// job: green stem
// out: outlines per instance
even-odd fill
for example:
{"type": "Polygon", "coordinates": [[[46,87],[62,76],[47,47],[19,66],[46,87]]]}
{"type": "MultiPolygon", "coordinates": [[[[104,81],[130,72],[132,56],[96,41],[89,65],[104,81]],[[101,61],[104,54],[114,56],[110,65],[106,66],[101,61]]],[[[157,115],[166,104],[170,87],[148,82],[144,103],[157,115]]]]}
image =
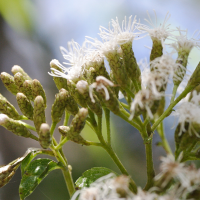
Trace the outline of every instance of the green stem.
{"type": "Polygon", "coordinates": [[[36,132],[36,131],[35,127],[32,126],[24,122],[19,121],[21,122],[19,123],[21,123],[27,128],[36,132]]]}
{"type": "Polygon", "coordinates": [[[120,102],[123,107],[128,110],[130,109],[130,106],[122,102],[120,102]]]}
{"type": "Polygon", "coordinates": [[[52,137],[57,124],[58,123],[54,122],[51,124],[50,133],[51,137],[52,137]]]}
{"type": "MultiPolygon", "coordinates": [[[[103,145],[103,147],[107,152],[118,167],[121,172],[126,175],[129,176],[128,172],[127,171],[121,162],[116,154],[113,150],[111,146],[109,145],[103,145]]],[[[132,178],[130,183],[132,191],[135,193],[137,192],[137,187],[134,181],[133,182],[132,178]]]]}
{"type": "Polygon", "coordinates": [[[65,117],[64,121],[63,126],[67,126],[68,124],[68,120],[69,122],[70,115],[65,108],[65,117]]]}
{"type": "Polygon", "coordinates": [[[146,143],[145,144],[146,157],[147,173],[147,183],[144,189],[147,190],[153,186],[153,182],[154,182],[153,180],[155,175],[153,162],[152,147],[152,139],[150,142],[146,143]]]}
{"type": "Polygon", "coordinates": [[[107,135],[107,143],[110,144],[111,144],[111,139],[110,124],[110,110],[109,110],[106,108],[104,109],[106,121],[107,135]]]}
{"type": "Polygon", "coordinates": [[[57,150],[61,149],[66,142],[68,141],[67,137],[64,137],[58,145],[54,147],[56,148],[53,149],[57,150]]]}
{"type": "Polygon", "coordinates": [[[165,150],[167,154],[169,154],[173,155],[172,151],[167,140],[164,132],[164,128],[163,121],[158,125],[157,129],[158,133],[160,136],[162,141],[162,145],[165,150]]]}
{"type": "Polygon", "coordinates": [[[58,161],[62,163],[64,167],[63,166],[62,171],[65,181],[66,185],[68,189],[70,197],[72,196],[75,191],[75,189],[71,173],[68,168],[68,164],[67,159],[62,156],[60,151],[56,149],[55,149],[54,145],[55,145],[57,145],[55,139],[56,138],[53,138],[53,143],[55,144],[51,146],[52,151],[53,151],[55,156],[58,161]]]}
{"type": "Polygon", "coordinates": [[[165,111],[158,119],[153,125],[151,129],[152,131],[153,132],[157,127],[164,119],[164,118],[168,116],[168,115],[172,110],[173,107],[182,99],[192,90],[192,87],[188,86],[187,86],[183,92],[177,97],[175,101],[173,101],[165,111]]]}
{"type": "Polygon", "coordinates": [[[130,114],[125,110],[124,109],[120,109],[120,111],[122,112],[118,113],[118,116],[125,120],[127,122],[140,131],[141,129],[141,127],[142,123],[139,119],[135,118],[131,120],[129,120],[129,118],[130,114]]]}
{"type": "Polygon", "coordinates": [[[20,116],[20,120],[29,120],[26,116],[22,115],[20,116]]]}
{"type": "Polygon", "coordinates": [[[172,103],[174,101],[178,87],[180,85],[174,85],[171,99],[170,103],[172,103]]]}

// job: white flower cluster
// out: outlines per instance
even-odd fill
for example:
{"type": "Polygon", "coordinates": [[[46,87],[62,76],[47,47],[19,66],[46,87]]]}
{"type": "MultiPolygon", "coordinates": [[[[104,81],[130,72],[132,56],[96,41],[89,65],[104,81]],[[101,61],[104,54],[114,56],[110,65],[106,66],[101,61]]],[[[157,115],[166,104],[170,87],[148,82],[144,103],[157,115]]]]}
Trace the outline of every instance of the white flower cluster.
{"type": "MultiPolygon", "coordinates": [[[[66,78],[76,83],[81,80],[87,81],[90,85],[90,96],[92,101],[94,102],[92,91],[93,87],[97,90],[104,89],[106,100],[109,100],[109,93],[106,87],[105,80],[111,86],[121,86],[116,84],[110,82],[109,77],[101,78],[101,84],[97,83],[88,82],[86,75],[89,70],[94,67],[97,72],[103,65],[105,68],[104,62],[104,58],[109,56],[111,54],[119,55],[121,60],[123,59],[121,45],[132,42],[133,40],[142,38],[146,36],[145,33],[149,35],[153,41],[156,40],[160,40],[164,48],[164,41],[169,37],[176,42],[171,45],[177,52],[187,50],[188,54],[193,47],[199,47],[200,43],[200,40],[192,38],[190,39],[187,38],[187,32],[178,28],[179,36],[175,36],[171,33],[176,30],[171,30],[168,21],[171,16],[167,13],[165,17],[164,22],[158,25],[156,13],[155,12],[156,23],[154,24],[150,16],[148,20],[146,20],[153,28],[140,23],[136,18],[136,15],[132,20],[132,16],[123,20],[121,27],[117,17],[116,20],[111,20],[111,25],[109,25],[109,29],[100,26],[100,36],[102,41],[88,37],[86,39],[82,46],[73,41],[69,42],[69,51],[61,47],[61,51],[64,58],[69,62],[65,63],[71,67],[66,68],[56,60],[51,61],[61,69],[59,70],[51,67],[52,72],[49,75],[66,78]]],[[[172,54],[161,54],[162,56],[156,58],[150,62],[150,68],[152,69],[147,72],[142,73],[141,78],[143,84],[142,86],[142,90],[136,93],[131,106],[130,120],[133,118],[137,111],[146,110],[149,117],[154,118],[151,109],[155,101],[159,101],[164,94],[168,82],[173,76],[173,80],[181,82],[185,74],[186,68],[184,67],[172,58],[172,54]]],[[[99,76],[101,77],[106,75],[100,73],[95,77],[99,76]]],[[[132,82],[130,80],[125,78],[122,82],[125,80],[132,82]]],[[[113,82],[113,79],[110,80],[113,82]]]]}
{"type": "Polygon", "coordinates": [[[200,193],[200,169],[195,169],[197,168],[193,165],[188,166],[187,167],[185,163],[181,163],[182,155],[181,153],[179,157],[176,161],[173,156],[169,154],[167,157],[162,157],[161,160],[162,162],[160,166],[161,172],[155,177],[155,181],[163,180],[162,181],[160,187],[163,188],[171,181],[175,181],[175,184],[170,188],[169,192],[170,194],[175,193],[177,194],[175,195],[181,199],[187,199],[188,195],[193,193],[195,191],[199,191],[200,193]]]}
{"type": "Polygon", "coordinates": [[[196,90],[195,89],[192,93],[192,98],[191,100],[187,102],[183,102],[176,110],[176,113],[173,115],[178,115],[179,118],[178,123],[180,123],[180,131],[179,135],[186,131],[185,126],[186,123],[189,123],[189,126],[188,131],[191,136],[193,132],[197,137],[200,137],[199,133],[195,130],[194,125],[196,124],[200,124],[200,94],[197,94],[196,90]]]}
{"type": "Polygon", "coordinates": [[[82,200],[178,200],[180,199],[176,198],[174,194],[167,194],[160,196],[158,194],[151,192],[147,192],[143,191],[139,186],[137,194],[133,194],[129,189],[129,177],[122,175],[117,177],[113,174],[109,174],[105,176],[98,179],[94,182],[91,184],[89,188],[83,188],[75,193],[71,199],[72,200],[77,200],[75,199],[82,200]]]}

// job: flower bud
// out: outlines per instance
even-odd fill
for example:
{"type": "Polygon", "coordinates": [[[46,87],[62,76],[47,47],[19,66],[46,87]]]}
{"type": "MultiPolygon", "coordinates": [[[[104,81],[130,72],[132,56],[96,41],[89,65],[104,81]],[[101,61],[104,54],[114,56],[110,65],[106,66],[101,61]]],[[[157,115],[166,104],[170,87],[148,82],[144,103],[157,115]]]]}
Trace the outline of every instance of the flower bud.
{"type": "Polygon", "coordinates": [[[25,115],[28,119],[33,120],[33,107],[31,103],[26,96],[22,93],[17,93],[16,98],[20,109],[24,116],[25,115]]]}
{"type": "Polygon", "coordinates": [[[121,45],[122,52],[125,65],[126,71],[128,76],[131,80],[136,81],[137,81],[139,85],[140,84],[140,80],[141,72],[139,66],[137,64],[136,57],[135,59],[134,53],[132,49],[132,41],[128,41],[130,42],[127,42],[121,45]]]}
{"type": "Polygon", "coordinates": [[[7,89],[8,91],[15,95],[17,94],[18,90],[17,86],[15,84],[14,77],[9,74],[5,72],[2,72],[0,77],[4,85],[7,89]]]}
{"type": "Polygon", "coordinates": [[[150,61],[152,61],[156,58],[161,57],[163,53],[162,50],[163,50],[162,41],[156,38],[153,39],[152,37],[152,40],[153,44],[150,56],[150,61]]]}
{"type": "Polygon", "coordinates": [[[128,84],[127,86],[128,82],[127,80],[128,80],[126,71],[124,66],[124,62],[122,58],[120,56],[117,50],[112,50],[114,51],[110,51],[105,54],[106,57],[109,63],[109,65],[112,70],[116,80],[119,85],[123,88],[129,86],[128,84]]]}
{"type": "Polygon", "coordinates": [[[20,72],[18,72],[14,75],[14,79],[16,86],[17,84],[18,92],[20,92],[24,93],[24,91],[23,84],[25,80],[26,80],[20,72]]]}
{"type": "Polygon", "coordinates": [[[37,137],[32,134],[31,133],[25,126],[23,123],[17,120],[14,120],[10,118],[6,115],[4,114],[0,114],[0,125],[7,129],[8,130],[12,132],[16,135],[28,138],[32,138],[33,139],[38,140],[37,137]]]}
{"type": "Polygon", "coordinates": [[[87,104],[82,94],[78,92],[77,87],[76,89],[76,84],[71,80],[69,80],[67,81],[70,94],[80,106],[87,108],[87,104]]]}
{"type": "Polygon", "coordinates": [[[18,120],[16,119],[20,119],[20,115],[19,114],[15,108],[4,96],[0,94],[0,112],[9,116],[9,117],[18,120]]]}
{"type": "Polygon", "coordinates": [[[187,86],[192,87],[190,88],[194,88],[200,84],[200,62],[199,62],[195,70],[189,80],[187,86]]]}
{"type": "Polygon", "coordinates": [[[51,143],[51,141],[50,128],[48,124],[44,123],[42,124],[41,124],[39,132],[39,140],[41,147],[45,149],[49,147],[51,143]]]}
{"type": "Polygon", "coordinates": [[[23,84],[24,93],[29,100],[33,101],[34,100],[32,88],[32,80],[26,80],[23,84]]]}
{"type": "Polygon", "coordinates": [[[85,120],[88,114],[88,110],[84,108],[80,108],[78,113],[76,114],[71,123],[70,127],[70,131],[74,133],[79,134],[81,132],[85,125],[85,120]]]}
{"type": "Polygon", "coordinates": [[[61,120],[63,113],[65,109],[66,107],[66,109],[70,114],[75,115],[78,113],[78,106],[72,97],[70,96],[68,91],[64,89],[61,89],[57,95],[56,93],[54,104],[53,103],[51,113],[52,121],[56,123],[57,123],[61,120]]]}
{"type": "Polygon", "coordinates": [[[42,97],[43,96],[37,96],[34,101],[34,106],[33,117],[33,121],[36,129],[39,134],[39,132],[41,124],[46,122],[45,111],[45,106],[44,101],[42,97]]]}
{"type": "Polygon", "coordinates": [[[11,71],[13,74],[14,75],[19,72],[22,74],[24,79],[27,80],[32,80],[29,76],[20,66],[16,65],[14,65],[11,70],[11,71]]]}
{"type": "Polygon", "coordinates": [[[79,144],[86,145],[88,146],[89,145],[87,141],[80,135],[72,132],[68,126],[59,126],[58,128],[60,133],[65,137],[67,137],[67,139],[79,144]]]}
{"type": "Polygon", "coordinates": [[[34,79],[32,83],[32,87],[33,97],[36,98],[38,96],[42,96],[42,99],[43,97],[45,108],[46,106],[46,95],[44,90],[41,84],[38,80],[34,79]]]}
{"type": "MultiPolygon", "coordinates": [[[[56,85],[56,87],[60,90],[61,88],[68,89],[67,86],[67,79],[60,77],[53,76],[53,79],[56,85]]],[[[59,62],[58,61],[54,59],[54,61],[53,59],[50,63],[50,67],[55,69],[61,72],[63,72],[63,70],[55,64],[57,63],[55,62],[59,62]]],[[[53,71],[52,72],[53,74],[53,71]]]]}
{"type": "Polygon", "coordinates": [[[96,102],[92,102],[90,97],[89,94],[89,87],[87,82],[83,80],[79,81],[78,81],[76,85],[77,89],[79,92],[80,93],[82,94],[91,110],[97,115],[100,116],[102,115],[102,109],[99,101],[97,97],[95,96],[97,95],[93,95],[93,97],[95,101],[96,102]]]}
{"type": "Polygon", "coordinates": [[[15,173],[15,172],[19,166],[21,164],[15,165],[13,165],[13,166],[9,164],[10,165],[8,165],[1,167],[0,168],[0,188],[7,184],[11,179],[14,175],[15,173]]]}

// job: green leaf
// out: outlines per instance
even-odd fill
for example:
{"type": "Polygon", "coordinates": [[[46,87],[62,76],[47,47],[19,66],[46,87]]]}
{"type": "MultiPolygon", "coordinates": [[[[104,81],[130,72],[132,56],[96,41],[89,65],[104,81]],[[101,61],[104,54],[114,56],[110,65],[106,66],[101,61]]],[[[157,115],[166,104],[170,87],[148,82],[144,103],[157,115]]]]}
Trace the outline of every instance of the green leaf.
{"type": "Polygon", "coordinates": [[[102,177],[108,174],[113,173],[117,175],[117,173],[116,173],[111,170],[107,168],[101,167],[96,167],[92,168],[84,172],[81,177],[79,177],[75,183],[76,187],[76,189],[80,189],[84,187],[89,187],[91,183],[92,184],[95,181],[101,177],[102,177]]]}
{"type": "Polygon", "coordinates": [[[50,171],[61,168],[61,167],[58,162],[57,164],[56,162],[49,159],[39,159],[32,161],[26,168],[26,170],[25,170],[22,178],[21,181],[19,189],[20,199],[23,200],[33,192],[34,190],[44,178],[48,175],[50,171]]]}
{"type": "Polygon", "coordinates": [[[22,161],[21,166],[21,173],[22,177],[23,175],[26,170],[26,169],[31,161],[38,155],[41,154],[46,154],[51,155],[51,151],[47,150],[39,149],[35,149],[29,148],[31,149],[28,149],[26,154],[27,154],[24,160],[22,161]]]}

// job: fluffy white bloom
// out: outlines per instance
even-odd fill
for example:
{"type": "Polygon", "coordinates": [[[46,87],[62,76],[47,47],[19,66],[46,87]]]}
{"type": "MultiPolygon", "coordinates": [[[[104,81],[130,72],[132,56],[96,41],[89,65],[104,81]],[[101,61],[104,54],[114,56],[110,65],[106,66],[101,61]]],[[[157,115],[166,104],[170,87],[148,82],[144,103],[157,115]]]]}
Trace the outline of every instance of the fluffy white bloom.
{"type": "Polygon", "coordinates": [[[178,115],[179,119],[178,121],[180,124],[180,131],[179,135],[186,131],[185,128],[185,123],[189,123],[189,127],[188,131],[191,136],[192,132],[198,137],[200,137],[200,136],[196,131],[193,126],[192,123],[200,124],[200,94],[196,95],[198,94],[195,92],[193,92],[193,97],[190,102],[185,102],[180,105],[176,110],[176,113],[173,115],[178,115]]]}
{"type": "Polygon", "coordinates": [[[169,28],[170,24],[167,24],[167,22],[171,15],[170,16],[168,12],[166,15],[163,23],[158,25],[156,12],[154,11],[156,21],[155,25],[153,22],[148,12],[147,12],[149,19],[145,19],[145,21],[147,21],[153,28],[153,29],[148,27],[148,26],[143,25],[145,26],[140,27],[140,29],[146,31],[152,39],[153,40],[159,40],[163,42],[164,42],[165,39],[170,35],[171,35],[169,28]]]}
{"type": "Polygon", "coordinates": [[[184,164],[185,163],[180,163],[180,162],[182,158],[182,154],[181,153],[179,157],[176,161],[173,155],[169,154],[168,153],[167,157],[161,157],[162,164],[161,162],[160,168],[161,172],[155,177],[156,182],[157,181],[162,178],[164,177],[164,180],[162,182],[161,187],[165,187],[172,178],[174,178],[178,177],[180,181],[185,179],[184,171],[185,173],[184,164]]]}
{"type": "Polygon", "coordinates": [[[173,36],[175,39],[175,43],[172,43],[171,45],[177,52],[182,51],[184,51],[188,53],[193,49],[191,48],[195,47],[200,48],[200,39],[196,39],[195,36],[196,32],[197,33],[196,37],[198,37],[200,35],[200,31],[198,34],[196,30],[193,35],[189,40],[187,34],[188,34],[187,30],[181,30],[180,27],[178,28],[177,29],[179,33],[179,35],[177,36],[173,36]]]}
{"type": "Polygon", "coordinates": [[[85,62],[84,53],[84,49],[77,44],[79,43],[77,43],[72,40],[72,41],[68,43],[68,45],[69,51],[62,47],[60,48],[61,50],[61,52],[64,58],[70,62],[64,62],[64,64],[66,64],[70,66],[71,67],[66,67],[59,63],[59,61],[55,60],[55,59],[50,62],[51,70],[53,72],[49,73],[52,76],[65,78],[72,81],[77,82],[82,77],[84,69],[83,66],[85,62]],[[61,69],[63,71],[60,71],[52,67],[52,65],[55,65],[61,69]]]}
{"type": "Polygon", "coordinates": [[[130,107],[131,114],[129,118],[130,121],[134,116],[137,111],[144,110],[144,109],[146,110],[149,117],[152,118],[153,118],[153,115],[151,111],[151,107],[152,107],[155,100],[159,100],[161,99],[161,95],[156,96],[156,95],[153,94],[151,90],[147,89],[142,89],[136,94],[134,99],[132,103],[131,104],[131,109],[130,107]]]}
{"type": "Polygon", "coordinates": [[[133,199],[133,194],[129,189],[129,178],[123,175],[118,177],[117,177],[113,174],[109,174],[105,176],[100,178],[93,183],[91,184],[89,188],[84,188],[81,190],[76,192],[73,196],[71,200],[75,200],[78,195],[79,195],[79,200],[113,200],[111,199],[116,200],[124,199],[129,200],[133,199]],[[118,189],[120,189],[124,190],[125,193],[126,191],[126,198],[121,198],[119,192],[118,194],[118,189]]]}
{"type": "Polygon", "coordinates": [[[141,24],[137,23],[136,16],[134,18],[132,22],[132,16],[129,17],[129,20],[126,19],[126,15],[124,19],[122,22],[122,24],[121,28],[117,17],[116,16],[116,20],[111,19],[112,28],[110,28],[110,22],[109,25],[109,29],[103,28],[105,27],[100,26],[100,32],[99,34],[102,39],[106,41],[115,40],[120,45],[130,41],[131,42],[132,42],[134,38],[138,35],[142,33],[142,31],[137,29],[140,27],[140,25],[141,24]],[[137,33],[136,31],[137,30],[137,33]]]}
{"type": "Polygon", "coordinates": [[[162,83],[163,85],[168,83],[170,77],[173,77],[173,79],[178,80],[183,80],[179,77],[182,77],[184,74],[185,69],[181,64],[177,63],[176,64],[176,60],[174,60],[170,54],[165,54],[155,59],[150,63],[151,67],[152,70],[157,72],[162,78],[158,79],[163,82],[162,83]],[[183,70],[180,70],[181,69],[183,70]]]}
{"type": "Polygon", "coordinates": [[[105,99],[108,100],[109,100],[109,93],[106,86],[110,86],[113,87],[114,85],[114,83],[113,83],[109,80],[106,78],[102,76],[97,76],[96,78],[96,82],[95,82],[89,86],[89,94],[92,102],[95,103],[95,101],[93,97],[93,91],[94,87],[97,91],[101,91],[99,90],[103,89],[105,93],[105,99]]]}
{"type": "Polygon", "coordinates": [[[119,50],[119,47],[116,41],[117,40],[113,40],[107,41],[102,42],[97,39],[91,38],[92,37],[87,37],[88,39],[86,39],[86,43],[89,43],[90,44],[98,50],[100,55],[102,55],[106,56],[110,53],[113,53],[114,51],[114,53],[119,50]],[[89,38],[91,40],[88,40],[89,38]]]}
{"type": "Polygon", "coordinates": [[[88,85],[87,81],[81,80],[77,82],[76,86],[78,91],[82,94],[84,94],[88,89],[88,85]]]}

